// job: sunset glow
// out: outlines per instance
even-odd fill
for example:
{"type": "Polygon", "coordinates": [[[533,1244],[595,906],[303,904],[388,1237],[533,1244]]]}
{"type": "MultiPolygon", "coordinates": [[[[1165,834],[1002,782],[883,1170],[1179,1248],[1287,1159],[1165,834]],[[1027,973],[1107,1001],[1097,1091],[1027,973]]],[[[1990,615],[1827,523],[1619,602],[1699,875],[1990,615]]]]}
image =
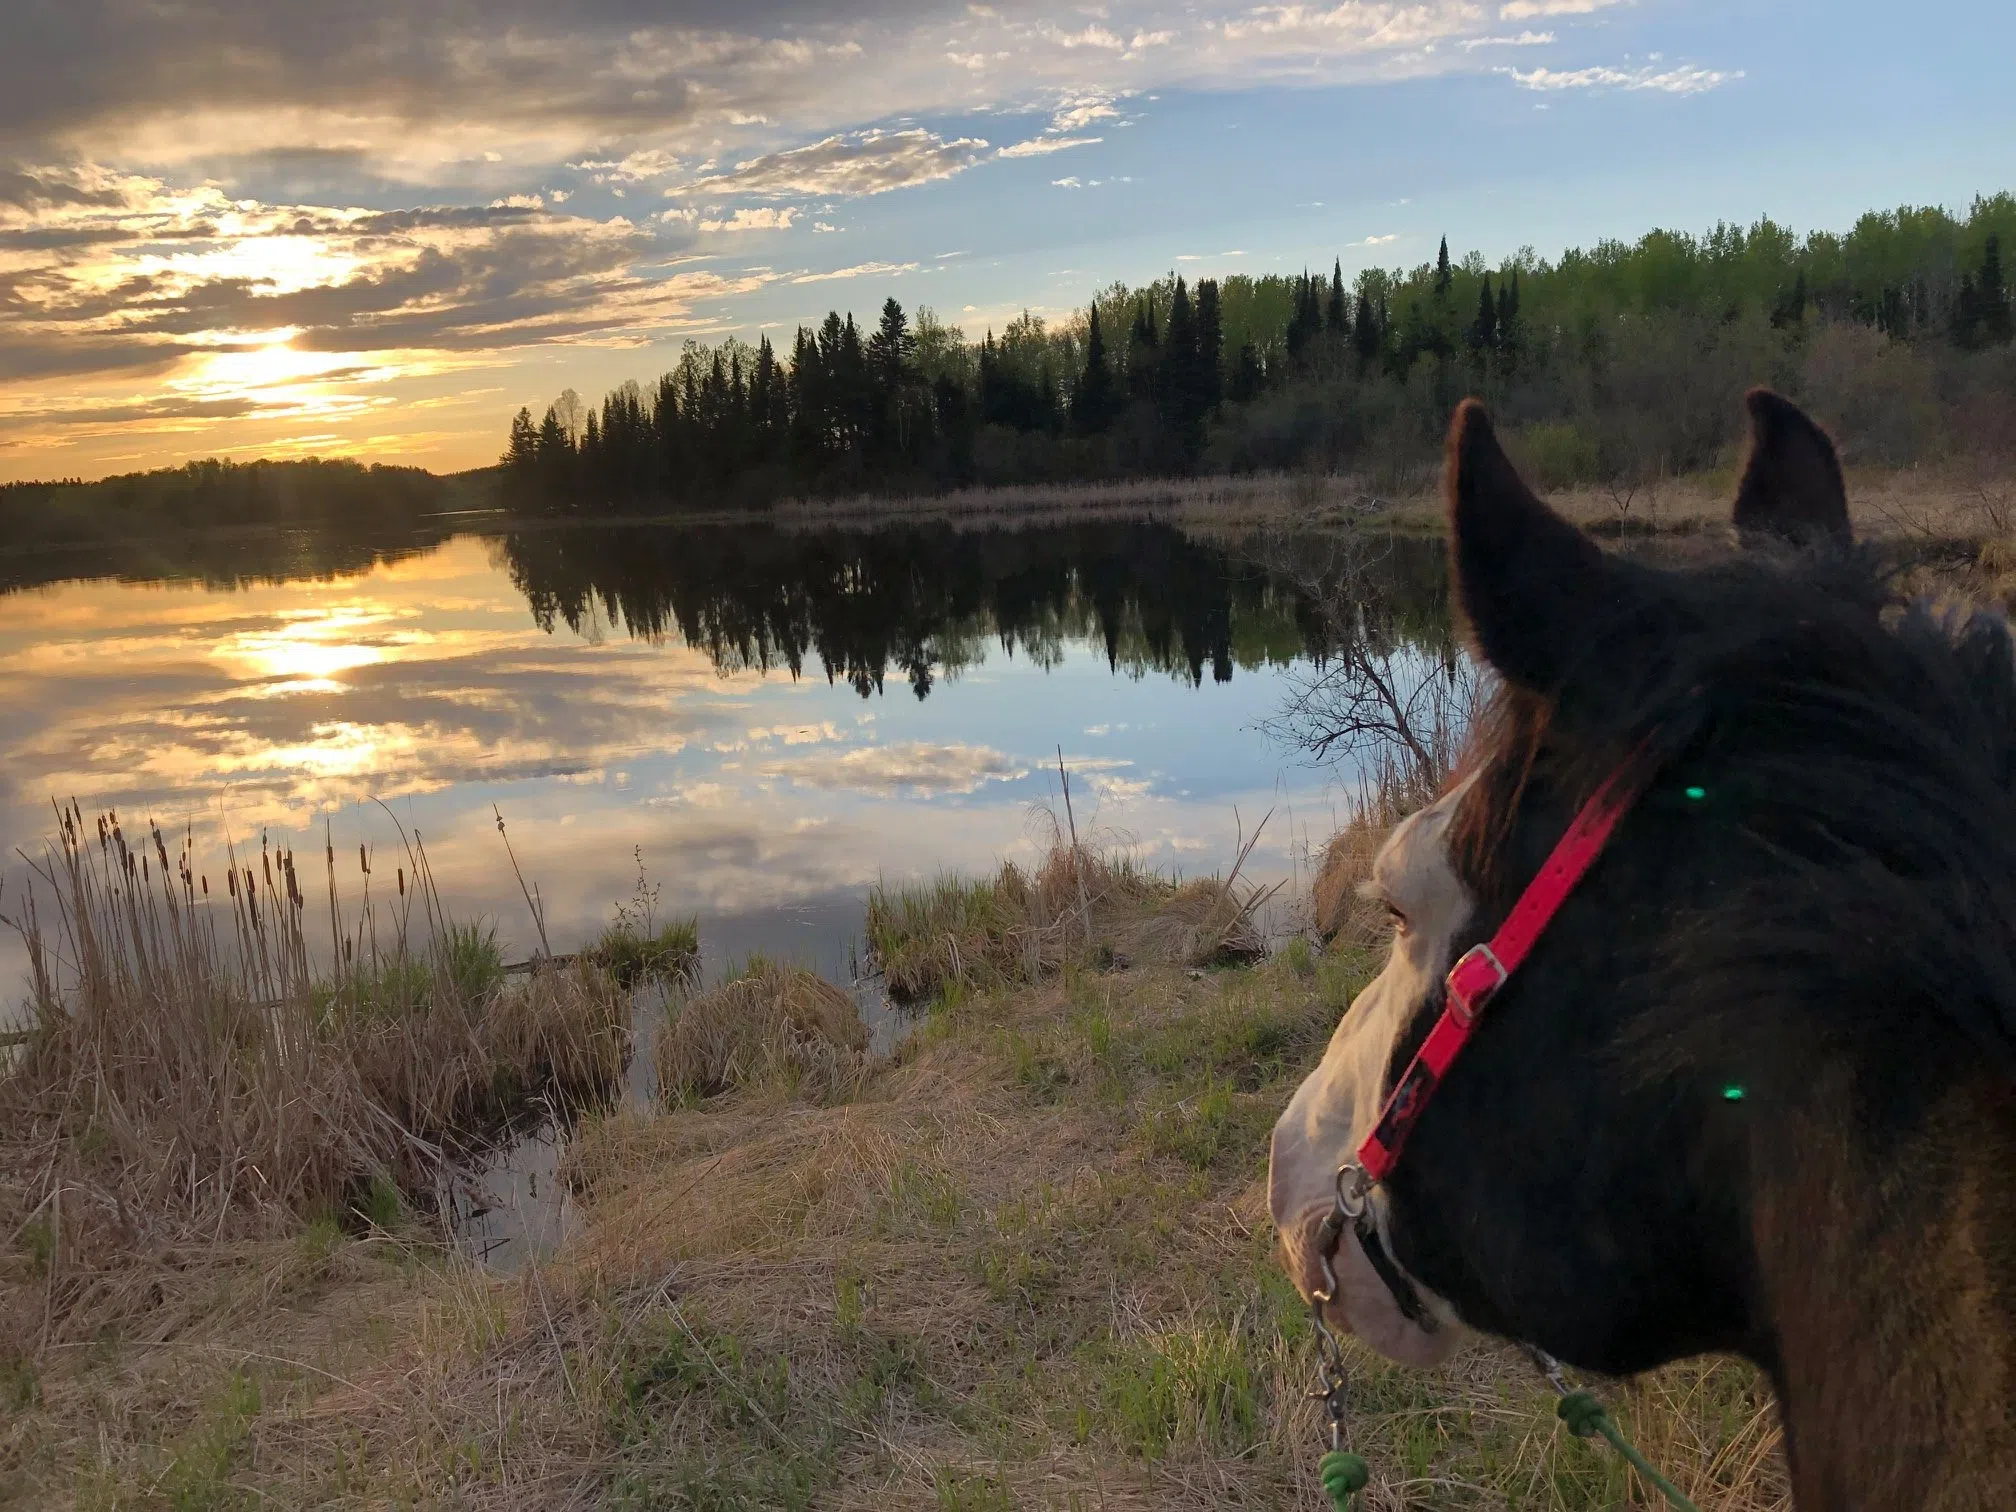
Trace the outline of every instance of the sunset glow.
{"type": "Polygon", "coordinates": [[[1110,5],[683,5],[669,12],[618,0],[576,14],[513,0],[477,12],[370,1],[336,14],[242,1],[138,10],[79,0],[0,65],[0,479],[98,474],[207,456],[345,454],[452,469],[494,462],[511,412],[669,369],[688,339],[776,339],[837,309],[869,322],[885,297],[931,310],[975,340],[1022,314],[1065,320],[1097,289],[1178,269],[1195,276],[1425,265],[1444,233],[1492,258],[1774,210],[1805,226],[1844,226],[1870,204],[1945,203],[2006,186],[2001,144],[2016,128],[1990,35],[1960,58],[1939,54],[1935,28],[1886,38],[1808,0],[1756,14],[1662,0],[1442,0],[1314,6],[1126,0],[1110,5]]]}

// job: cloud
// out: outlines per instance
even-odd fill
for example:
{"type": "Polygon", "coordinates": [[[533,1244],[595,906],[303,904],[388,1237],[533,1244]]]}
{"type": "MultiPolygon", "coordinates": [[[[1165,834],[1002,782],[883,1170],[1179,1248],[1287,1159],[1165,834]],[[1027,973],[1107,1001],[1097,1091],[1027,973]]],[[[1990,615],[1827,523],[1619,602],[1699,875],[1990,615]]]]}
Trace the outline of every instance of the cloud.
{"type": "Polygon", "coordinates": [[[1369,235],[1358,241],[1346,244],[1346,249],[1357,248],[1371,248],[1390,244],[1398,240],[1398,233],[1378,235],[1369,235]]]}
{"type": "Polygon", "coordinates": [[[1466,51],[1473,51],[1483,48],[1506,47],[1524,47],[1550,45],[1556,41],[1556,33],[1526,30],[1514,35],[1496,35],[1466,39],[1457,44],[1466,51]]]}
{"type": "Polygon", "coordinates": [[[897,263],[882,261],[874,261],[825,272],[809,272],[795,276],[789,281],[794,284],[808,284],[873,276],[898,276],[917,269],[920,265],[915,262],[897,263]]]}
{"type": "Polygon", "coordinates": [[[793,208],[756,208],[742,207],[723,219],[700,219],[698,229],[703,232],[732,232],[789,229],[800,212],[793,208]]]}
{"type": "Polygon", "coordinates": [[[952,177],[985,160],[989,143],[977,137],[948,140],[920,127],[903,130],[838,133],[808,145],[739,162],[731,173],[713,175],[696,181],[688,191],[775,197],[789,195],[859,196],[879,194],[952,177]]]}
{"type": "Polygon", "coordinates": [[[1496,70],[1513,78],[1522,88],[1550,92],[1578,89],[1618,89],[1630,91],[1653,91],[1679,95],[1692,95],[1706,92],[1745,76],[1743,71],[1722,72],[1692,65],[1666,69],[1650,66],[1628,69],[1598,66],[1569,71],[1557,71],[1542,67],[1527,71],[1505,68],[1496,70]]]}
{"type": "Polygon", "coordinates": [[[1521,21],[1544,17],[1588,15],[1620,4],[1623,0],[1510,0],[1499,8],[1500,20],[1521,21]]]}
{"type": "Polygon", "coordinates": [[[890,745],[862,747],[842,753],[828,751],[759,765],[763,776],[787,778],[798,785],[831,791],[844,790],[871,792],[906,790],[915,794],[969,794],[987,782],[1015,780],[1029,774],[1029,765],[990,747],[907,742],[890,745]]]}
{"type": "MultiPolygon", "coordinates": [[[[84,168],[13,174],[0,220],[11,251],[0,269],[0,429],[15,444],[114,427],[186,429],[196,419],[283,415],[333,417],[371,409],[390,382],[449,369],[474,354],[560,341],[629,341],[680,327],[697,302],[752,291],[773,276],[653,268],[663,257],[649,233],[621,218],[601,221],[545,209],[539,195],[512,195],[485,206],[423,206],[389,211],[265,203],[208,186],[180,188],[158,179],[84,168]]],[[[770,211],[743,225],[786,224],[790,211],[770,211]]]]}
{"type": "Polygon", "coordinates": [[[1044,155],[1081,146],[1097,144],[1103,141],[1103,137],[1056,137],[1046,136],[1028,140],[1002,148],[997,156],[1009,159],[1044,155]]]}

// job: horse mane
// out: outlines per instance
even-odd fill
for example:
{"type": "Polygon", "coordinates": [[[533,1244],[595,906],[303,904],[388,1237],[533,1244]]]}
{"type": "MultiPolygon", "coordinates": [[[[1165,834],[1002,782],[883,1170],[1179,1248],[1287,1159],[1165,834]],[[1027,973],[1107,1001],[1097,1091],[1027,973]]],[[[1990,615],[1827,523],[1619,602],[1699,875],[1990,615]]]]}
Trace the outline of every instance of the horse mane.
{"type": "Polygon", "coordinates": [[[1505,685],[1491,692],[1474,724],[1463,772],[1475,778],[1451,823],[1452,860],[1487,918],[1501,917],[1574,811],[1618,766],[1639,765],[1652,784],[1621,832],[1697,845],[1712,832],[1744,881],[1698,889],[1661,923],[1661,956],[1644,967],[1667,984],[1659,1014],[1636,1031],[1670,1059],[1746,1036],[1791,1033],[1780,1054],[1810,1054],[1814,1028],[1831,1040],[1920,1041],[1943,1020],[1966,1047],[2016,1077],[2016,650],[2000,613],[1896,592],[1895,573],[1867,551],[1747,552],[1739,560],[1684,571],[1631,567],[1633,590],[1588,615],[1576,654],[1551,697],[1505,685]]]}

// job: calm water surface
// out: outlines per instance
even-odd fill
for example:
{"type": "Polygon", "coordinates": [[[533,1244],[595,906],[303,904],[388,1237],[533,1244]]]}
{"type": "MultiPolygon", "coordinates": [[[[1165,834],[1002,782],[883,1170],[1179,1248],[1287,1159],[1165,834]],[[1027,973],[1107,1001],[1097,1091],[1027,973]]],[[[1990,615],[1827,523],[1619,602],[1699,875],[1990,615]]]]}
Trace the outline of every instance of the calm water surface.
{"type": "MultiPolygon", "coordinates": [[[[711,963],[762,950],[843,976],[869,885],[986,868],[1032,850],[1031,807],[1056,802],[1058,747],[1072,773],[1080,823],[1125,839],[1149,862],[1194,873],[1228,865],[1240,826],[1276,811],[1253,863],[1267,875],[1292,874],[1308,840],[1321,841],[1340,801],[1337,772],[1303,766],[1255,728],[1279,706],[1295,669],[1321,650],[1308,605],[1239,550],[1156,524],[1100,524],[1014,531],[917,527],[872,531],[565,527],[496,535],[441,532],[393,545],[272,535],[174,550],[131,545],[67,559],[0,561],[0,911],[12,912],[57,798],[194,831],[201,852],[268,838],[312,854],[332,835],[346,886],[355,886],[359,844],[391,860],[399,821],[423,836],[445,895],[462,914],[488,916],[519,955],[538,940],[497,831],[496,811],[543,902],[553,948],[567,950],[601,927],[634,884],[637,852],[667,914],[697,913],[711,963]]],[[[1431,547],[1400,543],[1402,569],[1437,583],[1431,547]]],[[[0,938],[0,992],[22,980],[19,943],[0,938]]]]}

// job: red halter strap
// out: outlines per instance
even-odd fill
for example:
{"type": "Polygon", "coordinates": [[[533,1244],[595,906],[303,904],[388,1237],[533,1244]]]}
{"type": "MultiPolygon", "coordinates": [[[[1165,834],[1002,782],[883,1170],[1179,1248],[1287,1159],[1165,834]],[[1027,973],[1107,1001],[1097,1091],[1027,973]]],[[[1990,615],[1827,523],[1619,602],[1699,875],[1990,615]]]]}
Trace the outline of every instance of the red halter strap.
{"type": "Polygon", "coordinates": [[[1473,947],[1457,960],[1446,976],[1446,1007],[1383,1106],[1375,1126],[1357,1150],[1357,1162],[1372,1184],[1385,1180],[1396,1164],[1406,1140],[1449,1068],[1469,1040],[1485,1007],[1522,963],[1579,882],[1600,855],[1615,826],[1642,790],[1643,780],[1632,780],[1620,768],[1582,808],[1490,942],[1473,947]]]}

